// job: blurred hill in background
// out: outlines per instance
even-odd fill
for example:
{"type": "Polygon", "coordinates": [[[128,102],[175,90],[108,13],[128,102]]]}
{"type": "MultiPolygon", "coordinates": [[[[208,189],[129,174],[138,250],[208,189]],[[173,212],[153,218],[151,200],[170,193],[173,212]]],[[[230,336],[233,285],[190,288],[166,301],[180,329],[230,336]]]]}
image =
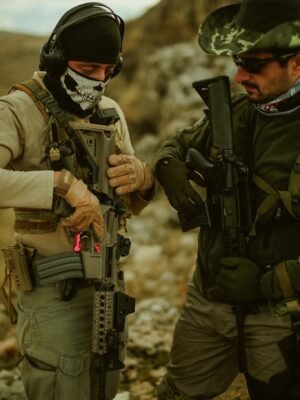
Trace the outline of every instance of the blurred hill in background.
{"type": "MultiPolygon", "coordinates": [[[[158,148],[163,139],[178,129],[192,124],[201,117],[202,101],[192,88],[192,82],[223,74],[233,77],[235,68],[230,58],[209,56],[202,52],[197,43],[197,32],[200,23],[208,13],[222,5],[230,4],[230,0],[163,0],[139,18],[126,23],[125,37],[123,45],[124,65],[121,74],[110,82],[107,93],[117,100],[125,112],[137,155],[146,161],[153,162],[158,148]]],[[[126,283],[129,293],[137,299],[136,311],[130,318],[129,341],[126,368],[123,373],[120,400],[155,400],[155,388],[165,372],[175,321],[185,296],[186,283],[194,268],[196,254],[198,229],[182,233],[179,226],[176,211],[170,207],[158,185],[157,195],[140,216],[129,219],[128,230],[132,243],[132,250],[125,262],[126,283]]],[[[14,83],[30,78],[39,65],[39,52],[47,38],[0,31],[0,95],[5,94],[14,83]]],[[[15,365],[14,356],[17,352],[10,340],[15,336],[14,330],[9,327],[8,320],[0,306],[0,368],[11,368],[15,365]]],[[[4,400],[25,400],[24,390],[20,380],[19,366],[9,371],[5,369],[0,376],[0,392],[4,400]]],[[[226,392],[215,400],[248,400],[243,379],[240,375],[226,392]]]]}
{"type": "MultiPolygon", "coordinates": [[[[192,122],[199,114],[200,99],[192,92],[191,83],[195,80],[199,80],[218,73],[230,72],[222,67],[218,57],[217,66],[214,57],[207,57],[200,49],[197,43],[197,32],[200,23],[209,12],[218,7],[231,2],[227,0],[162,0],[156,6],[150,9],[142,16],[126,23],[125,37],[123,45],[124,66],[121,74],[110,83],[107,93],[119,101],[127,116],[129,126],[134,140],[140,139],[142,135],[150,133],[162,137],[172,132],[179,126],[183,126],[192,122]]],[[[0,36],[0,94],[5,94],[13,83],[30,78],[33,71],[38,69],[40,49],[48,38],[42,37],[11,33],[1,31],[0,36]]]]}
{"type": "Polygon", "coordinates": [[[34,36],[8,32],[0,31],[0,95],[6,94],[13,83],[28,79],[32,76],[33,71],[38,69],[39,53],[41,47],[45,40],[45,38],[34,36]]]}

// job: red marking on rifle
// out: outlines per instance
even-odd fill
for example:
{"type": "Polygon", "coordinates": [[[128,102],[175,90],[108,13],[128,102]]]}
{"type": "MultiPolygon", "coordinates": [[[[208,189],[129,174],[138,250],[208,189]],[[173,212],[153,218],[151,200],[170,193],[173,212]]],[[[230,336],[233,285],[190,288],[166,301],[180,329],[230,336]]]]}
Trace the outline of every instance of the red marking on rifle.
{"type": "Polygon", "coordinates": [[[75,253],[76,252],[78,253],[82,251],[81,236],[79,232],[75,234],[73,249],[75,253]]]}
{"type": "Polygon", "coordinates": [[[94,248],[97,253],[101,253],[102,251],[100,243],[96,243],[94,247],[94,248]]]}

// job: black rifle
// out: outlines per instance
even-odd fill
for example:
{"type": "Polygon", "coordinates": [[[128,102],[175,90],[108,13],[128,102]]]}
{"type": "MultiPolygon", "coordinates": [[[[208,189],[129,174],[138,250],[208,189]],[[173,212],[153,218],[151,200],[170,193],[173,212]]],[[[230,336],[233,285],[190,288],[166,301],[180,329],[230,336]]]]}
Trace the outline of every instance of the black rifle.
{"type": "MultiPolygon", "coordinates": [[[[233,135],[231,105],[230,88],[228,76],[221,76],[215,78],[194,82],[193,86],[202,98],[208,107],[208,115],[212,140],[212,145],[214,156],[207,159],[196,149],[190,148],[187,152],[187,164],[192,172],[191,179],[207,188],[207,197],[205,201],[208,225],[215,226],[216,214],[221,222],[221,227],[224,233],[226,256],[245,257],[247,252],[246,247],[246,237],[252,222],[249,183],[249,174],[247,166],[236,156],[233,146],[233,135]]],[[[235,303],[234,308],[236,315],[241,372],[245,372],[247,368],[244,334],[244,320],[246,312],[246,305],[239,303],[235,303]]]]}

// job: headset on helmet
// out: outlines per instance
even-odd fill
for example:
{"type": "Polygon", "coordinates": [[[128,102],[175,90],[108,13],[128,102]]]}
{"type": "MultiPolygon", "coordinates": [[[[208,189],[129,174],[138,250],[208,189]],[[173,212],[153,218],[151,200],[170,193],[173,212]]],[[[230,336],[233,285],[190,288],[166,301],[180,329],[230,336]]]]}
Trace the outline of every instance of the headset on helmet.
{"type": "MultiPolygon", "coordinates": [[[[69,27],[95,17],[95,16],[112,17],[118,24],[121,37],[121,44],[123,39],[125,26],[122,18],[113,12],[111,8],[101,3],[95,2],[91,2],[76,6],[65,13],[60,19],[53,30],[47,42],[43,46],[40,53],[40,62],[39,69],[44,70],[52,74],[60,75],[66,70],[67,62],[63,50],[59,44],[58,40],[62,33],[69,27]]],[[[121,50],[118,59],[112,74],[112,78],[115,76],[121,71],[123,59],[121,50]]]]}

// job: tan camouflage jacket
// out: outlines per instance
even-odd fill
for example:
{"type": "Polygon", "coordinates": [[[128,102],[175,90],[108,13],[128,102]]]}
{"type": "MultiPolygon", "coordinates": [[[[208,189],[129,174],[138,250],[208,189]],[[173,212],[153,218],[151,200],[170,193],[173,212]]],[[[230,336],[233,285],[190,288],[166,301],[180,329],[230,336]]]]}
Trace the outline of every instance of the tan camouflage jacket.
{"type": "MultiPolygon", "coordinates": [[[[24,208],[44,210],[51,210],[53,202],[53,172],[50,168],[45,152],[45,148],[47,144],[47,130],[49,129],[40,111],[30,96],[21,90],[16,90],[0,98],[0,183],[1,187],[0,208],[24,208]]],[[[25,244],[36,248],[39,254],[46,256],[70,250],[72,245],[63,228],[59,222],[56,231],[36,234],[17,233],[17,240],[25,244]]],[[[124,115],[118,104],[110,98],[103,96],[99,104],[99,108],[106,108],[115,107],[121,119],[116,123],[117,135],[116,142],[122,153],[127,154],[133,154],[134,152],[131,142],[128,129],[124,115]]],[[[133,213],[138,213],[148,203],[136,195],[134,200],[133,213]]],[[[44,72],[35,72],[33,78],[41,83],[44,72]]]]}

